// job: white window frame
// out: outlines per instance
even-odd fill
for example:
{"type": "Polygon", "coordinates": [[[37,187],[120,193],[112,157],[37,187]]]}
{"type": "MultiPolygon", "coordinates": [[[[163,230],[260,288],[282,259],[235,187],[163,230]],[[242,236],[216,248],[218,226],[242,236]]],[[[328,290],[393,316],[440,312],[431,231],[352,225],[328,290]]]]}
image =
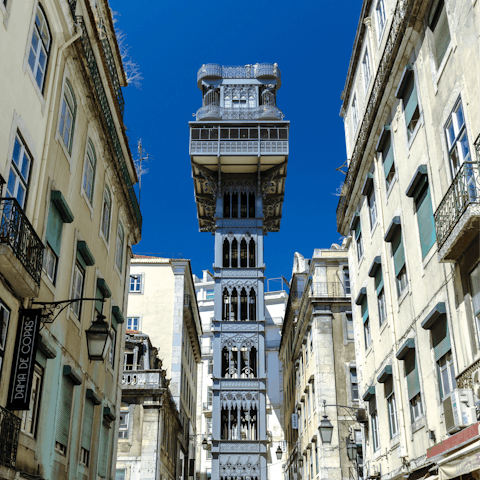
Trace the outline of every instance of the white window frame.
{"type": "Polygon", "coordinates": [[[381,327],[383,325],[385,321],[387,316],[386,309],[386,305],[385,290],[383,286],[377,296],[377,303],[379,318],[379,323],[381,327]]]}
{"type": "Polygon", "coordinates": [[[97,160],[96,153],[93,141],[88,136],[85,150],[84,165],[84,169],[82,181],[82,191],[84,195],[91,207],[93,207],[93,202],[95,190],[95,183],[97,160]],[[90,170],[91,172],[91,195],[89,195],[85,187],[88,185],[89,176],[88,176],[90,170]]]}
{"type": "Polygon", "coordinates": [[[448,153],[450,172],[453,180],[465,161],[471,161],[471,151],[468,136],[465,114],[461,97],[459,97],[446,123],[444,129],[448,153]],[[455,153],[458,160],[458,165],[455,165],[452,159],[452,155],[455,153]],[[463,119],[463,123],[459,125],[459,116],[458,112],[461,110],[463,119]],[[461,147],[466,147],[468,147],[468,151],[466,154],[461,147]],[[449,133],[454,134],[452,139],[449,133]],[[461,142],[464,138],[467,142],[461,142]],[[453,128],[450,130],[450,126],[453,128]]]}
{"type": "Polygon", "coordinates": [[[356,366],[350,366],[348,370],[349,377],[350,391],[351,401],[354,402],[359,402],[359,396],[358,375],[356,366]],[[355,371],[355,376],[353,375],[352,371],[355,371]],[[355,399],[354,391],[356,391],[356,397],[355,399]],[[357,381],[354,381],[354,377],[355,379],[357,381]]]}
{"type": "Polygon", "coordinates": [[[129,437],[129,426],[130,414],[129,410],[123,410],[123,408],[120,412],[119,418],[119,422],[118,439],[128,439],[129,437]],[[125,420],[122,424],[122,415],[125,420]]]}
{"type": "Polygon", "coordinates": [[[141,331],[141,326],[142,316],[140,315],[130,315],[132,316],[127,316],[126,325],[126,330],[129,331],[134,331],[140,333],[141,331]],[[132,320],[133,319],[137,319],[138,325],[138,330],[133,330],[135,329],[128,328],[130,320],[132,320]]]}
{"type": "Polygon", "coordinates": [[[140,273],[136,274],[131,272],[130,274],[129,285],[129,293],[132,294],[143,294],[144,292],[144,281],[145,277],[144,273],[140,273]],[[138,285],[136,284],[139,283],[139,289],[137,290],[132,290],[132,280],[134,281],[134,285],[138,285]]]}
{"type": "Polygon", "coordinates": [[[439,378],[440,390],[442,401],[452,393],[457,387],[455,376],[453,357],[451,351],[449,351],[437,361],[438,370],[439,378]]]}
{"type": "Polygon", "coordinates": [[[107,246],[109,245],[110,236],[112,219],[113,203],[111,190],[105,183],[102,204],[102,209],[100,227],[100,232],[101,236],[104,240],[107,246]],[[107,206],[109,210],[106,218],[106,210],[107,206]],[[106,199],[109,198],[109,206],[106,199]]]}
{"type": "Polygon", "coordinates": [[[376,4],[375,5],[375,13],[377,29],[378,39],[378,43],[380,43],[385,29],[386,21],[386,17],[384,0],[377,0],[376,4]]]}
{"type": "MultiPolygon", "coordinates": [[[[85,282],[85,278],[86,272],[80,264],[75,260],[73,271],[72,285],[71,292],[71,299],[77,299],[82,298],[85,282]],[[77,280],[81,275],[81,287],[78,291],[78,285],[77,280]]],[[[75,316],[80,320],[81,314],[81,302],[75,302],[71,305],[71,309],[75,316]]]]}
{"type": "Polygon", "coordinates": [[[44,377],[44,369],[35,362],[32,384],[32,389],[30,398],[29,409],[23,412],[21,427],[22,432],[31,437],[36,438],[41,397],[44,377]]]}
{"type": "Polygon", "coordinates": [[[348,311],[345,314],[346,335],[347,340],[354,340],[354,330],[353,317],[352,312],[348,311]],[[349,323],[351,326],[351,331],[349,328],[349,323]]]}
{"type": "Polygon", "coordinates": [[[370,318],[368,316],[367,319],[363,322],[364,338],[365,344],[365,348],[366,350],[370,347],[372,343],[371,332],[370,318]]]}
{"type": "Polygon", "coordinates": [[[397,412],[395,394],[392,386],[392,392],[386,397],[387,407],[387,411],[389,423],[390,434],[390,438],[394,439],[393,438],[398,435],[399,431],[398,425],[397,412]]]}
{"type": "Polygon", "coordinates": [[[366,47],[362,58],[362,66],[364,82],[364,86],[365,92],[367,92],[370,82],[372,76],[371,73],[370,57],[369,56],[368,47],[366,47]]]}
{"type": "Polygon", "coordinates": [[[72,154],[77,110],[77,104],[75,94],[73,90],[73,86],[66,76],[63,81],[61,100],[61,104],[59,112],[57,133],[61,140],[60,143],[64,148],[67,157],[69,160],[72,154]],[[70,127],[68,125],[69,118],[71,122],[70,127]]]}
{"type": "Polygon", "coordinates": [[[367,197],[367,201],[369,213],[370,226],[372,232],[377,222],[378,215],[376,201],[375,192],[375,188],[372,186],[371,190],[368,195],[367,197]]]}
{"type": "Polygon", "coordinates": [[[58,263],[58,257],[53,251],[47,241],[45,247],[43,260],[43,264],[42,268],[48,279],[55,285],[58,263]]]}
{"type": "Polygon", "coordinates": [[[380,448],[379,427],[378,410],[376,410],[371,414],[372,434],[372,448],[374,452],[378,451],[380,448]]]}
{"type": "Polygon", "coordinates": [[[119,220],[117,227],[116,245],[115,256],[115,265],[119,272],[119,273],[123,273],[124,254],[125,250],[125,229],[121,220],[119,220]]]}
{"type": "Polygon", "coordinates": [[[411,422],[413,424],[423,416],[423,404],[421,396],[421,393],[419,393],[413,397],[409,402],[410,406],[411,422]]]}
{"type": "Polygon", "coordinates": [[[25,210],[25,205],[27,200],[30,175],[33,162],[33,158],[19,130],[17,130],[15,136],[14,143],[11,154],[10,159],[9,173],[6,187],[6,197],[16,198],[21,208],[25,210]],[[14,160],[15,145],[19,144],[19,151],[18,153],[19,161],[18,165],[14,160]],[[22,201],[19,201],[18,195],[20,185],[23,189],[24,193],[22,201]],[[24,164],[26,159],[28,159],[27,171],[25,171],[24,164]],[[13,189],[11,183],[11,179],[13,179],[13,189]]]}

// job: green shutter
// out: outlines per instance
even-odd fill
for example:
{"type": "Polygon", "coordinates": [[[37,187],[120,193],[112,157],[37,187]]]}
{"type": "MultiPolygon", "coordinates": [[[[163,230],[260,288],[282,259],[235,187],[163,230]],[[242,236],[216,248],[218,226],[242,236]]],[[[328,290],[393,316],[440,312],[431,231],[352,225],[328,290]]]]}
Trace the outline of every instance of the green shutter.
{"type": "Polygon", "coordinates": [[[70,425],[71,410],[73,399],[74,383],[67,376],[63,375],[60,393],[60,397],[57,417],[56,436],[56,441],[66,447],[68,444],[69,429],[70,425]]]}
{"type": "Polygon", "coordinates": [[[77,255],[76,257],[78,262],[82,267],[85,270],[87,266],[87,265],[84,258],[81,254],[79,250],[77,250],[77,255]]]}
{"type": "Polygon", "coordinates": [[[368,313],[368,302],[367,297],[364,297],[363,301],[362,299],[361,308],[362,318],[364,323],[368,318],[369,314],[368,313]]]}
{"type": "Polygon", "coordinates": [[[378,296],[383,288],[383,280],[382,269],[380,268],[378,268],[375,274],[375,285],[377,296],[378,296]]]}
{"type": "Polygon", "coordinates": [[[435,226],[432,205],[430,191],[428,183],[421,189],[419,187],[419,194],[415,198],[417,217],[421,243],[422,257],[424,258],[434,244],[436,237],[435,226]]]}
{"type": "Polygon", "coordinates": [[[435,45],[435,49],[437,61],[437,67],[441,64],[451,40],[447,17],[445,7],[443,4],[439,18],[434,30],[435,45]]]}
{"type": "Polygon", "coordinates": [[[417,395],[420,391],[420,383],[417,365],[416,364],[416,354],[414,350],[413,350],[404,357],[405,367],[405,372],[407,383],[408,396],[410,400],[417,395]]]}
{"type": "Polygon", "coordinates": [[[387,139],[385,140],[385,144],[382,153],[384,166],[385,178],[387,178],[390,171],[394,162],[394,157],[392,145],[391,140],[391,135],[389,134],[387,139]]]}
{"type": "Polygon", "coordinates": [[[407,127],[411,120],[418,105],[418,101],[415,84],[415,80],[413,72],[409,74],[409,78],[405,87],[403,95],[404,107],[405,119],[407,127]]]}
{"type": "Polygon", "coordinates": [[[95,303],[95,307],[98,312],[102,313],[103,311],[103,304],[104,296],[101,290],[97,284],[96,293],[96,298],[98,299],[95,303]]]}
{"type": "Polygon", "coordinates": [[[94,404],[90,399],[85,399],[85,405],[83,423],[81,442],[81,447],[90,452],[91,445],[91,441],[93,429],[94,404]]]}
{"type": "Polygon", "coordinates": [[[35,360],[37,364],[38,364],[44,369],[46,368],[47,358],[45,354],[38,348],[37,349],[36,354],[36,358],[35,360]]]}
{"type": "Polygon", "coordinates": [[[357,241],[361,233],[361,221],[359,218],[358,220],[355,227],[355,238],[357,241]]]}
{"type": "Polygon", "coordinates": [[[431,329],[432,337],[432,341],[434,350],[435,360],[438,361],[442,357],[449,351],[451,350],[451,345],[448,324],[446,315],[442,315],[434,324],[431,329]]]}
{"type": "Polygon", "coordinates": [[[61,215],[56,206],[51,201],[50,206],[47,228],[47,241],[54,252],[59,258],[60,252],[62,236],[63,222],[61,215]]]}
{"type": "Polygon", "coordinates": [[[98,475],[102,477],[107,477],[108,463],[109,448],[110,436],[110,430],[109,426],[104,423],[102,425],[101,443],[98,464],[98,475]]]}
{"type": "Polygon", "coordinates": [[[112,327],[115,331],[116,333],[118,329],[118,323],[115,317],[112,315],[111,319],[112,321],[112,327]]]}
{"type": "Polygon", "coordinates": [[[392,240],[392,249],[394,260],[395,272],[396,276],[397,276],[405,264],[404,247],[403,249],[402,234],[401,229],[398,229],[394,236],[392,240]]]}

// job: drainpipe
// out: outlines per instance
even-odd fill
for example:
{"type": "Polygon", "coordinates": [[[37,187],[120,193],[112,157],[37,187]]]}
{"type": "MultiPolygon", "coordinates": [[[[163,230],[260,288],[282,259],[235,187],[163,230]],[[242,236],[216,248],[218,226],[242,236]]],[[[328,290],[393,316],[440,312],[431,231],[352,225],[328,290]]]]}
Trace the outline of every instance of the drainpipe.
{"type": "MultiPolygon", "coordinates": [[[[41,164],[41,171],[39,177],[38,187],[44,184],[44,181],[46,173],[46,167],[50,144],[50,138],[52,131],[53,118],[55,103],[58,87],[58,79],[59,75],[61,58],[63,51],[67,48],[82,35],[82,31],[79,25],[75,23],[76,32],[72,37],[59,47],[57,55],[57,60],[54,75],[53,87],[50,100],[50,107],[48,116],[44,149],[41,164]]],[[[33,222],[34,225],[37,225],[39,218],[39,213],[42,202],[37,202],[36,204],[33,222]]]]}
{"type": "MultiPolygon", "coordinates": [[[[408,445],[406,435],[405,413],[403,405],[403,397],[399,395],[396,402],[397,410],[397,417],[399,424],[401,439],[401,446],[403,446],[405,450],[405,454],[408,458],[408,445]]],[[[391,320],[390,324],[392,339],[392,348],[394,356],[392,363],[393,367],[394,382],[396,387],[395,392],[401,392],[402,389],[399,383],[400,373],[398,365],[398,361],[396,361],[396,346],[397,338],[395,326],[395,322],[391,320]]],[[[387,318],[393,320],[393,310],[392,293],[390,290],[390,284],[384,281],[384,285],[389,285],[388,292],[386,290],[387,310],[387,318]]],[[[382,202],[378,202],[379,208],[379,219],[382,238],[385,236],[383,206],[382,202]]],[[[382,268],[384,272],[385,278],[389,278],[389,262],[382,262],[382,268]]],[[[378,185],[380,185],[379,172],[379,162],[376,158],[375,179],[378,185]]],[[[382,249],[385,259],[388,258],[387,248],[384,241],[382,244],[382,249]]]]}

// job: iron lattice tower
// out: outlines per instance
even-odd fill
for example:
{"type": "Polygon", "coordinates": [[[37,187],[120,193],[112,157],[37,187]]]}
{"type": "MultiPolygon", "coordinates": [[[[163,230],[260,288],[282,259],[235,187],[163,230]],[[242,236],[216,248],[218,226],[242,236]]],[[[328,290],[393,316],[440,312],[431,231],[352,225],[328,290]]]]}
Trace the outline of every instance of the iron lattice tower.
{"type": "Polygon", "coordinates": [[[206,63],[198,70],[197,81],[203,97],[203,104],[196,114],[196,121],[190,122],[190,153],[200,231],[211,232],[215,237],[215,258],[213,267],[215,282],[215,302],[213,324],[214,339],[212,433],[211,449],[212,457],[212,479],[267,480],[268,438],[266,424],[265,322],[263,237],[269,232],[279,231],[284,193],[289,147],[289,122],[283,120],[283,115],[276,105],[276,94],[281,85],[280,71],[276,64],[260,64],[229,67],[206,63]]]}

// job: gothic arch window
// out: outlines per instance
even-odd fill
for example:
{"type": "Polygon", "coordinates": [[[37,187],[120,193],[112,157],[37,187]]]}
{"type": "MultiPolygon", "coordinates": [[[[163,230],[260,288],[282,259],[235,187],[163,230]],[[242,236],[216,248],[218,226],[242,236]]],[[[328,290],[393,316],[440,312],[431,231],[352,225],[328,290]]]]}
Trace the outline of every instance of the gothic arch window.
{"type": "Polygon", "coordinates": [[[246,288],[242,288],[240,298],[241,313],[240,318],[242,321],[247,320],[247,293],[245,289],[246,288]]]}
{"type": "Polygon", "coordinates": [[[223,246],[223,267],[224,267],[228,268],[230,265],[230,242],[227,240],[229,239],[224,239],[223,246]]]}
{"type": "Polygon", "coordinates": [[[236,288],[234,288],[232,292],[231,299],[231,307],[230,320],[234,321],[238,320],[238,294],[236,288]]]}
{"type": "Polygon", "coordinates": [[[249,265],[247,265],[251,268],[255,268],[256,246],[254,239],[252,238],[249,243],[249,265]]]}
{"type": "Polygon", "coordinates": [[[231,253],[231,267],[236,268],[238,267],[238,243],[236,239],[235,238],[232,242],[231,253]]]}
{"type": "Polygon", "coordinates": [[[246,268],[248,266],[247,261],[247,243],[245,239],[242,239],[240,243],[240,265],[242,268],[246,268]]]}
{"type": "Polygon", "coordinates": [[[222,309],[223,315],[222,313],[223,320],[229,320],[230,308],[230,298],[228,290],[225,288],[223,292],[222,299],[222,309]]]}
{"type": "Polygon", "coordinates": [[[254,321],[256,320],[256,295],[254,289],[252,288],[250,292],[249,299],[249,320],[254,321]]]}

